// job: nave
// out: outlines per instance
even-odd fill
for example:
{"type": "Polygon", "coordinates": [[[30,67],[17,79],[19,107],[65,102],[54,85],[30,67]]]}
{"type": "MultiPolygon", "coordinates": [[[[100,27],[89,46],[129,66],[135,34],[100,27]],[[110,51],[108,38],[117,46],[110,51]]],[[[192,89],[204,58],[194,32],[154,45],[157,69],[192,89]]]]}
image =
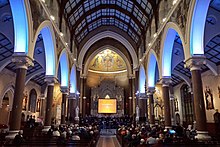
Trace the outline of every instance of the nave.
{"type": "Polygon", "coordinates": [[[116,136],[105,135],[101,135],[98,141],[97,146],[98,147],[121,147],[121,146],[118,141],[116,137],[116,136]]]}

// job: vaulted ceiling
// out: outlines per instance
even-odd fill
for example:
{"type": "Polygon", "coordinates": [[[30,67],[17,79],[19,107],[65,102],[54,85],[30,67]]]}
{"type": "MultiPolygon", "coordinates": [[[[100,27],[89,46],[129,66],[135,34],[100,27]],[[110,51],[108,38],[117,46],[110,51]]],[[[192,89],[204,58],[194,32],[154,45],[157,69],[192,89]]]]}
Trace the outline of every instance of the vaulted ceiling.
{"type": "Polygon", "coordinates": [[[157,10],[160,0],[61,0],[60,3],[61,9],[60,16],[64,16],[70,28],[72,37],[74,40],[77,46],[81,46],[80,45],[87,36],[93,32],[95,32],[103,27],[109,26],[107,27],[110,29],[115,27],[121,30],[121,32],[125,32],[131,39],[133,41],[132,44],[136,44],[136,46],[139,46],[142,40],[147,28],[149,25],[154,15],[156,19],[158,15],[157,10]]]}

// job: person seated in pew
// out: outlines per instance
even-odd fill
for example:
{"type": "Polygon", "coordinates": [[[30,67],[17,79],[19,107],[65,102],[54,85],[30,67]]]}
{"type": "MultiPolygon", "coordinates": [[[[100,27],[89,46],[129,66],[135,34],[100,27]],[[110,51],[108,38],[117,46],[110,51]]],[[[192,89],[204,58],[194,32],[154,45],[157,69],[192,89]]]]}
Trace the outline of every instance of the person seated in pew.
{"type": "Polygon", "coordinates": [[[76,133],[78,132],[73,132],[72,135],[71,140],[80,140],[80,136],[76,133]]]}
{"type": "Polygon", "coordinates": [[[13,144],[17,145],[21,145],[24,141],[23,134],[22,136],[22,132],[21,129],[15,137],[13,141],[13,144]]]}

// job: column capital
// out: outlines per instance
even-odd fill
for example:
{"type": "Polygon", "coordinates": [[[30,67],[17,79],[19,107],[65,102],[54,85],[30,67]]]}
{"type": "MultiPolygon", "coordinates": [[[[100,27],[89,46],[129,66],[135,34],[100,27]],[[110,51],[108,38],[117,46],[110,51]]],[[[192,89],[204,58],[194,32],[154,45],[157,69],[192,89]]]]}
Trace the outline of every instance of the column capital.
{"type": "Polygon", "coordinates": [[[60,90],[63,94],[69,94],[69,90],[67,86],[62,86],[61,85],[60,90]]]}
{"type": "Polygon", "coordinates": [[[26,55],[13,54],[12,62],[16,64],[16,68],[21,68],[26,69],[30,66],[34,66],[33,59],[30,57],[26,55]]]}
{"type": "Polygon", "coordinates": [[[205,63],[206,65],[206,57],[204,56],[194,56],[190,58],[189,57],[186,61],[185,59],[185,67],[189,68],[191,70],[189,71],[197,70],[201,70],[201,68],[205,63]]]}
{"type": "Polygon", "coordinates": [[[46,76],[44,81],[49,85],[53,85],[52,86],[56,83],[58,82],[57,78],[53,76],[46,76]]]}
{"type": "Polygon", "coordinates": [[[68,99],[76,99],[76,94],[74,93],[70,93],[68,97],[68,99]]]}
{"type": "Polygon", "coordinates": [[[162,77],[159,81],[160,84],[162,84],[162,87],[169,87],[169,86],[172,82],[171,78],[169,77],[162,77]]]}
{"type": "Polygon", "coordinates": [[[130,79],[135,79],[135,75],[133,74],[131,74],[127,77],[130,79]]]}
{"type": "Polygon", "coordinates": [[[174,94],[170,94],[170,100],[174,100],[175,98],[174,94]]]}
{"type": "Polygon", "coordinates": [[[87,75],[85,74],[80,74],[80,78],[82,79],[86,79],[87,77],[87,75]]]}
{"type": "Polygon", "coordinates": [[[147,95],[153,95],[155,91],[155,87],[147,87],[147,95]]]}

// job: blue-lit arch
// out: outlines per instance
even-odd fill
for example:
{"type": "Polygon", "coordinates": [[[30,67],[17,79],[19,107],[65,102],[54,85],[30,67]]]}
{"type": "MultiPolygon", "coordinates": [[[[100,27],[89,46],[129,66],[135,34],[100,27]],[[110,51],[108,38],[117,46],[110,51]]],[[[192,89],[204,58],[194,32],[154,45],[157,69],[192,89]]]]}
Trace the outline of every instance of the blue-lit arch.
{"type": "Polygon", "coordinates": [[[145,85],[146,79],[145,70],[143,65],[140,66],[139,75],[139,92],[141,93],[145,93],[145,85]]]}
{"type": "Polygon", "coordinates": [[[156,79],[156,69],[157,61],[155,56],[151,51],[150,53],[148,62],[147,71],[147,87],[155,87],[156,79]]]}
{"type": "Polygon", "coordinates": [[[61,53],[59,61],[60,66],[61,78],[61,82],[60,80],[61,87],[69,87],[69,64],[67,51],[64,49],[61,53]]]}
{"type": "Polygon", "coordinates": [[[51,22],[46,20],[47,21],[42,22],[38,28],[36,32],[33,44],[33,50],[30,50],[31,57],[35,56],[34,55],[34,50],[37,39],[39,34],[41,34],[43,39],[43,42],[45,51],[46,69],[46,73],[44,73],[48,76],[55,76],[56,74],[56,69],[57,55],[55,46],[56,44],[55,40],[55,36],[51,22]]]}
{"type": "Polygon", "coordinates": [[[193,55],[203,55],[204,53],[204,33],[205,29],[206,17],[207,15],[210,2],[210,0],[196,0],[195,3],[193,11],[193,14],[191,19],[190,36],[190,54],[193,55]]]}
{"type": "Polygon", "coordinates": [[[29,43],[29,28],[27,15],[25,1],[23,0],[10,0],[10,4],[13,18],[14,30],[14,52],[17,53],[23,53],[27,54],[28,53],[29,43]]]}
{"type": "Polygon", "coordinates": [[[75,93],[76,95],[77,91],[77,84],[76,86],[77,82],[76,79],[77,81],[76,76],[76,67],[74,64],[71,70],[70,79],[70,93],[75,93]]]}

